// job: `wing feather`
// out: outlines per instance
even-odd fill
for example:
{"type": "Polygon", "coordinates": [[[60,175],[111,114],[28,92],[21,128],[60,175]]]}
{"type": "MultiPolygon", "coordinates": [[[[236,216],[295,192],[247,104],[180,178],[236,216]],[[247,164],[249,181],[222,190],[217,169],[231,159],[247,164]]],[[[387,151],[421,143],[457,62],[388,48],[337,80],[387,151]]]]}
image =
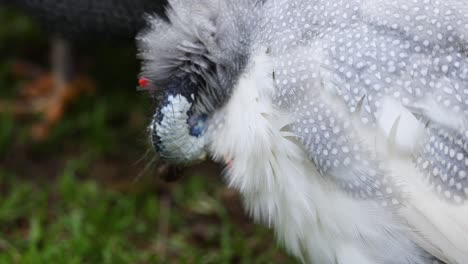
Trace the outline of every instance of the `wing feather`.
{"type": "Polygon", "coordinates": [[[278,33],[280,40],[283,36],[285,41],[273,49],[280,59],[275,74],[278,90],[277,104],[291,110],[297,117],[292,129],[300,138],[311,159],[325,176],[359,199],[376,199],[384,205],[395,205],[396,210],[414,230],[413,239],[429,252],[449,263],[468,263],[468,44],[468,8],[463,1],[454,0],[442,1],[364,0],[349,5],[343,4],[345,15],[330,18],[326,9],[314,17],[315,27],[301,27],[278,33]],[[297,44],[297,39],[287,42],[289,35],[300,35],[307,48],[297,44]],[[286,66],[291,60],[297,67],[286,66]]]}

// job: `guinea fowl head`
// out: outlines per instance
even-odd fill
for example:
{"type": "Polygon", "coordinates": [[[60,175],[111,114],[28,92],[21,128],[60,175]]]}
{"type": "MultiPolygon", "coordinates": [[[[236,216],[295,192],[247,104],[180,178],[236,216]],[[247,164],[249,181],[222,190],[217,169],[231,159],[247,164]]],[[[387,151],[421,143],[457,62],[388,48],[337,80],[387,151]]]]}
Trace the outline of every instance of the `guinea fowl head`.
{"type": "MultiPolygon", "coordinates": [[[[150,27],[139,35],[138,42],[140,52],[139,56],[143,61],[142,72],[140,76],[140,84],[156,98],[158,103],[149,130],[152,143],[162,159],[175,163],[191,163],[202,159],[206,156],[207,130],[212,116],[229,98],[232,88],[246,63],[252,36],[247,27],[246,19],[253,16],[254,8],[247,10],[239,8],[237,4],[226,1],[183,1],[175,0],[170,2],[170,7],[167,11],[168,21],[155,16],[149,18],[150,27]]],[[[255,5],[256,1],[244,1],[255,5]]]]}

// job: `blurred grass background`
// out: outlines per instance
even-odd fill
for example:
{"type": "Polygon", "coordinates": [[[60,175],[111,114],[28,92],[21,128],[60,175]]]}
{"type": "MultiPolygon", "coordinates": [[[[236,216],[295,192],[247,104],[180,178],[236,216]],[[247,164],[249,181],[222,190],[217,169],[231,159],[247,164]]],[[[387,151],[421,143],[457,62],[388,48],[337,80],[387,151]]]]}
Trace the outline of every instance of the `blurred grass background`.
{"type": "MultiPolygon", "coordinates": [[[[89,43],[78,44],[79,62],[96,83],[97,88],[95,94],[82,96],[70,106],[62,121],[54,127],[47,139],[40,143],[31,139],[31,127],[40,117],[17,118],[8,111],[0,111],[0,263],[294,263],[276,244],[271,231],[252,223],[244,214],[236,192],[225,188],[217,166],[210,164],[185,169],[181,181],[167,184],[155,176],[154,165],[145,169],[153,157],[147,144],[145,127],[151,114],[152,102],[145,95],[135,92],[135,87],[138,65],[132,43],[89,43]]],[[[15,77],[11,70],[16,60],[28,60],[41,64],[45,69],[49,64],[49,36],[25,15],[0,8],[0,99],[14,102],[20,90],[29,81],[15,77]]]]}

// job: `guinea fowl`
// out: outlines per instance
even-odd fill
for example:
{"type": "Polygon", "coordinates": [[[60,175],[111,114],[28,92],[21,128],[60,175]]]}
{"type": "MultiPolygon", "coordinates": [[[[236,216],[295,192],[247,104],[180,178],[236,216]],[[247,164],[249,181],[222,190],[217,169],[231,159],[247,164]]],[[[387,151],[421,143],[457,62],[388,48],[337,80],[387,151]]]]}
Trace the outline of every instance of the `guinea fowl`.
{"type": "Polygon", "coordinates": [[[240,192],[246,210],[254,220],[273,228],[280,243],[304,263],[323,264],[468,264],[468,6],[465,0],[391,0],[170,0],[169,22],[156,17],[150,18],[152,27],[138,36],[142,62],[141,85],[160,99],[149,126],[149,137],[162,160],[175,164],[191,164],[209,158],[224,164],[227,184],[240,192]]]}

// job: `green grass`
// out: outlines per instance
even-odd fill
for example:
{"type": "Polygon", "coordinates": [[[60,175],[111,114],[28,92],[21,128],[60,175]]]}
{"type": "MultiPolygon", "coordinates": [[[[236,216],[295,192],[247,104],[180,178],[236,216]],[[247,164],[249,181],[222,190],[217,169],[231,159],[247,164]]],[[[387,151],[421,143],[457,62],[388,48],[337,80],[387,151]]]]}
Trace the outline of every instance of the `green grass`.
{"type": "Polygon", "coordinates": [[[126,191],[116,191],[93,180],[77,180],[78,162],[70,162],[59,177],[54,182],[31,181],[19,180],[9,172],[0,172],[1,189],[0,218],[0,263],[268,263],[287,260],[272,243],[270,233],[263,228],[233,221],[233,216],[222,202],[220,189],[214,184],[209,184],[201,175],[188,178],[183,182],[170,186],[164,186],[170,190],[161,192],[156,184],[129,183],[130,188],[126,191]]]}
{"type": "MultiPolygon", "coordinates": [[[[151,152],[140,161],[147,149],[145,128],[152,111],[151,100],[133,90],[138,68],[134,49],[123,44],[110,48],[105,45],[87,46],[80,49],[80,59],[87,61],[85,69],[96,82],[97,90],[94,95],[83,96],[69,108],[63,120],[54,128],[46,141],[38,143],[30,138],[30,129],[38,117],[17,118],[6,112],[0,113],[0,263],[234,263],[295,263],[276,244],[270,230],[252,223],[244,214],[238,197],[235,192],[224,187],[219,170],[216,166],[208,165],[185,169],[184,176],[179,182],[167,183],[157,178],[153,167],[145,168],[152,158],[151,152]]],[[[0,9],[0,26],[0,40],[0,98],[13,101],[19,90],[27,81],[11,75],[11,64],[19,57],[38,58],[42,64],[47,64],[47,40],[27,18],[0,9]]]]}

